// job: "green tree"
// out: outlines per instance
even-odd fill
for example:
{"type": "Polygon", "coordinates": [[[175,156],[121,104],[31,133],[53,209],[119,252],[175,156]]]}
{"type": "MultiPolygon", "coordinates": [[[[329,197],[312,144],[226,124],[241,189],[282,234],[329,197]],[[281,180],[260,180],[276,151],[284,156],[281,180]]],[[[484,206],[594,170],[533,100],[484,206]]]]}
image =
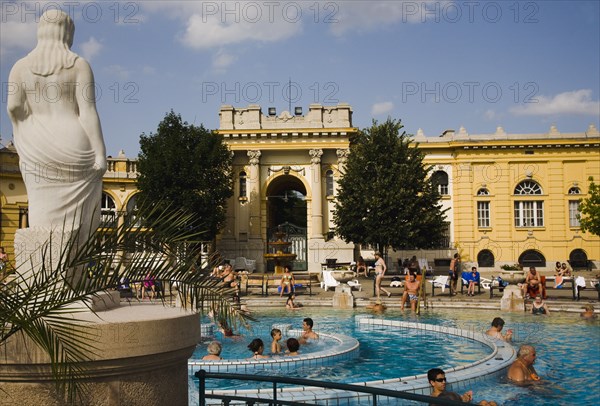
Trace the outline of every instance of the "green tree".
{"type": "Polygon", "coordinates": [[[580,214],[578,215],[582,231],[588,231],[595,235],[600,235],[600,186],[595,184],[592,176],[588,180],[590,181],[589,192],[588,191],[589,197],[581,200],[579,208],[580,214]]]}
{"type": "Polygon", "coordinates": [[[198,216],[203,221],[196,225],[198,230],[202,230],[206,233],[203,239],[207,241],[214,239],[224,224],[226,213],[226,200],[233,195],[231,172],[232,158],[220,135],[205,129],[202,125],[198,127],[182,121],[182,117],[171,110],[159,124],[156,133],[140,135],[140,145],[141,151],[138,162],[139,175],[137,181],[141,201],[181,208],[198,216]]]}
{"type": "Polygon", "coordinates": [[[347,242],[351,242],[374,245],[384,254],[389,247],[397,249],[428,248],[440,247],[443,239],[444,217],[436,187],[429,181],[428,170],[423,163],[423,153],[414,145],[410,145],[411,139],[405,132],[399,133],[403,127],[400,121],[389,119],[380,125],[374,120],[372,126],[359,132],[355,139],[351,140],[350,153],[343,176],[340,181],[334,216],[337,234],[347,242]]]}

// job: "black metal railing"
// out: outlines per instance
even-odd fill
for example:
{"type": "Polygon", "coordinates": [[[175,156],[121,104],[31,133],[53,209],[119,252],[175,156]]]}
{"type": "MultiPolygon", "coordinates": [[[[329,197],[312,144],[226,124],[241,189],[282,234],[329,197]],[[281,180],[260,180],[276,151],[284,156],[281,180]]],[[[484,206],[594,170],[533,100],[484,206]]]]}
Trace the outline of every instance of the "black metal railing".
{"type": "Polygon", "coordinates": [[[317,405],[318,403],[301,402],[288,400],[278,399],[278,384],[314,387],[339,390],[364,395],[360,397],[361,405],[366,401],[365,397],[370,397],[370,402],[373,406],[377,406],[379,398],[389,398],[406,400],[429,404],[457,406],[465,403],[461,402],[406,392],[367,386],[312,380],[300,378],[226,373],[211,373],[201,369],[195,373],[195,377],[199,379],[199,406],[205,406],[207,399],[220,400],[223,405],[227,406],[232,402],[244,402],[248,405],[264,404],[275,405],[317,405]],[[272,384],[272,398],[263,398],[247,396],[206,393],[206,379],[217,379],[268,382],[272,384]]]}

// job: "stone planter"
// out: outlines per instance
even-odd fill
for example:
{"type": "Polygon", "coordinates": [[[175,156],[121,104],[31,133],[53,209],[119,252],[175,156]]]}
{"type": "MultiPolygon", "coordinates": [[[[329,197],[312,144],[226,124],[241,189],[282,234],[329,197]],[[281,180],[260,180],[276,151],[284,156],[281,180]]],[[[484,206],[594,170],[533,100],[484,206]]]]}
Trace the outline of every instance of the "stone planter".
{"type": "Polygon", "coordinates": [[[524,282],[526,277],[525,275],[525,271],[521,270],[509,271],[511,270],[501,270],[499,275],[502,279],[504,281],[508,282],[509,284],[514,285],[524,282]]]}

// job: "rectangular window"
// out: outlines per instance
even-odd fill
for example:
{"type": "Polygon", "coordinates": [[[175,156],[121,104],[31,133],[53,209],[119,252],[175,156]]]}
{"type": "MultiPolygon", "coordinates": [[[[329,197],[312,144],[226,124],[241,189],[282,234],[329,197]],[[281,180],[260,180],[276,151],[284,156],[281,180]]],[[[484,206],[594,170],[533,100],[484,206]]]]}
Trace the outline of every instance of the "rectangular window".
{"type": "Polygon", "coordinates": [[[483,227],[490,227],[490,202],[486,201],[481,201],[483,202],[477,202],[477,209],[478,227],[482,228],[483,227]]]}
{"type": "Polygon", "coordinates": [[[544,227],[544,220],[543,201],[516,201],[514,205],[515,227],[544,227]]]}
{"type": "Polygon", "coordinates": [[[448,184],[442,184],[438,185],[438,190],[440,195],[448,195],[449,193],[449,188],[448,184]]]}
{"type": "Polygon", "coordinates": [[[578,220],[579,210],[579,201],[577,200],[575,201],[569,201],[569,221],[570,227],[580,227],[579,218],[578,220]]]}

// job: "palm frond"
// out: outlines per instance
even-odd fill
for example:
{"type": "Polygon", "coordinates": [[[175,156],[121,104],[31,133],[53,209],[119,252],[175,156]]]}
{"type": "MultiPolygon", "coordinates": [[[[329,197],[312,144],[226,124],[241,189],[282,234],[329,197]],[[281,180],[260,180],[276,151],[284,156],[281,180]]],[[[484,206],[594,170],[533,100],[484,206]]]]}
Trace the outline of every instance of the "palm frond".
{"type": "Polygon", "coordinates": [[[229,299],[235,292],[217,279],[211,277],[207,270],[198,269],[198,254],[186,248],[202,241],[202,232],[197,231],[201,221],[192,214],[162,205],[140,207],[137,218],[131,216],[115,228],[99,228],[85,238],[74,232],[69,239],[52,240],[55,235],[49,236],[50,244],[41,248],[41,263],[37,268],[31,260],[18,270],[14,282],[0,288],[0,344],[20,332],[36,344],[48,355],[57,390],[67,399],[74,399],[85,394],[84,378],[90,376],[85,362],[97,357],[93,324],[76,318],[77,312],[93,311],[89,306],[89,298],[102,292],[117,289],[122,279],[140,283],[149,273],[157,280],[176,283],[183,307],[202,312],[213,311],[218,320],[225,320],[232,325],[247,324],[250,318],[239,311],[229,299]],[[58,251],[49,248],[61,247],[58,251]]]}

